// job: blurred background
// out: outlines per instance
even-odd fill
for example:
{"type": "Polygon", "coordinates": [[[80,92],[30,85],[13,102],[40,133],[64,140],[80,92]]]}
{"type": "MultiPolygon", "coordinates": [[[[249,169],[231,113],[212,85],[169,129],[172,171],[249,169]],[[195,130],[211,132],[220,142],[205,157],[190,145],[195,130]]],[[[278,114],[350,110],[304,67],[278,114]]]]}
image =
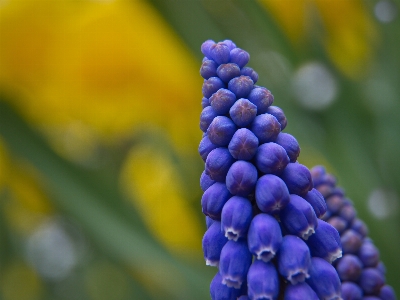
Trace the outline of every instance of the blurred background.
{"type": "Polygon", "coordinates": [[[275,97],[275,104],[285,111],[289,123],[285,131],[294,135],[302,146],[299,161],[309,167],[322,163],[335,176],[357,208],[359,217],[368,224],[370,236],[379,248],[381,257],[387,269],[387,280],[400,296],[399,270],[400,226],[399,214],[400,196],[400,34],[399,1],[378,0],[364,1],[303,0],[295,1],[129,0],[56,0],[0,0],[0,300],[61,299],[209,299],[208,289],[215,270],[205,266],[200,243],[205,229],[204,217],[201,213],[199,178],[204,165],[196,150],[202,134],[199,128],[202,79],[199,72],[202,57],[200,46],[207,39],[219,40],[230,39],[251,54],[249,66],[259,72],[259,84],[271,90],[275,97]]]}

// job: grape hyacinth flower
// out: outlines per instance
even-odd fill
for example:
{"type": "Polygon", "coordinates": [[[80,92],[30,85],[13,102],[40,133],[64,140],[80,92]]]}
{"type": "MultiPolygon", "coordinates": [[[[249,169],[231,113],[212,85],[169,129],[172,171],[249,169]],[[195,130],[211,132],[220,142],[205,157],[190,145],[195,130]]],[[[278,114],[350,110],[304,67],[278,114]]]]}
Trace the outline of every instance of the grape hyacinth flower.
{"type": "Polygon", "coordinates": [[[356,217],[356,211],[351,201],[345,197],[344,191],[336,186],[336,179],[330,174],[326,173],[324,166],[315,166],[311,171],[315,189],[323,192],[327,205],[327,213],[323,216],[323,220],[328,223],[337,228],[340,233],[340,237],[343,248],[343,257],[336,260],[334,264],[342,284],[342,295],[343,299],[374,299],[391,300],[396,298],[393,288],[385,283],[385,270],[379,256],[379,251],[368,236],[368,231],[367,227],[363,221],[356,217]]]}
{"type": "Polygon", "coordinates": [[[336,179],[320,167],[310,170],[299,162],[300,147],[295,137],[282,131],[287,127],[287,119],[282,109],[273,105],[274,97],[267,88],[255,85],[258,78],[256,71],[247,66],[250,60],[249,53],[239,48],[230,40],[216,42],[209,40],[202,44],[201,51],[205,56],[199,72],[204,79],[201,103],[203,110],[200,116],[200,128],[204,134],[199,146],[199,153],[206,166],[200,178],[200,186],[204,193],[201,200],[202,211],[206,216],[207,229],[203,238],[203,249],[206,265],[219,267],[210,285],[210,295],[212,300],[279,299],[291,300],[308,299],[340,300],[355,297],[381,297],[377,299],[395,299],[393,289],[385,284],[377,250],[366,237],[366,227],[356,216],[352,203],[344,197],[344,192],[335,187],[336,179]],[[344,257],[340,260],[343,243],[344,257]]]}

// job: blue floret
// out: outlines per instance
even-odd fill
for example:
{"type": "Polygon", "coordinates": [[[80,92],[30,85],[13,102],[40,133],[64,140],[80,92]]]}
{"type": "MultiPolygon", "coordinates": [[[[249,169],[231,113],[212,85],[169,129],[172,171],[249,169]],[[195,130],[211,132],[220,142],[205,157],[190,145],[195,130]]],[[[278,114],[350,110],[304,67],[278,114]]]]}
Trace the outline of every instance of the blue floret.
{"type": "Polygon", "coordinates": [[[241,128],[236,131],[231,140],[228,146],[229,151],[235,159],[246,160],[251,160],[257,152],[259,142],[256,136],[249,130],[245,128],[241,128]]]}
{"type": "Polygon", "coordinates": [[[235,124],[239,127],[245,127],[252,123],[257,114],[257,107],[247,99],[241,98],[234,103],[229,112],[230,116],[235,124]]]}
{"type": "Polygon", "coordinates": [[[215,93],[210,97],[209,101],[211,106],[218,115],[223,115],[227,114],[232,106],[236,101],[236,97],[232,92],[227,89],[220,88],[216,93],[215,93]]]}
{"type": "Polygon", "coordinates": [[[293,285],[305,281],[310,275],[308,274],[311,262],[311,257],[309,249],[307,245],[303,240],[296,236],[290,235],[286,235],[283,239],[279,252],[278,259],[279,273],[285,278],[293,285]],[[294,252],[293,249],[297,249],[294,252]]]}
{"type": "Polygon", "coordinates": [[[278,251],[282,241],[282,233],[279,224],[275,218],[267,214],[257,214],[253,219],[250,225],[248,236],[248,247],[252,254],[258,259],[267,262],[271,260],[275,255],[278,251]]]}
{"type": "Polygon", "coordinates": [[[291,193],[290,197],[290,201],[280,212],[280,218],[284,227],[288,233],[298,236],[305,240],[313,236],[318,225],[318,220],[314,211],[311,205],[305,200],[299,196],[291,193]]]}
{"type": "Polygon", "coordinates": [[[221,88],[224,88],[225,86],[224,82],[218,77],[210,77],[209,79],[205,80],[203,84],[202,91],[204,97],[209,98],[216,92],[221,88]]]}
{"type": "Polygon", "coordinates": [[[235,48],[231,50],[230,55],[231,62],[236,64],[241,68],[242,68],[249,62],[250,56],[248,52],[239,48],[235,48]]]}
{"type": "Polygon", "coordinates": [[[253,217],[253,210],[251,202],[246,198],[238,196],[234,196],[229,199],[227,203],[224,205],[221,216],[221,229],[224,233],[227,238],[231,240],[237,241],[239,238],[246,237],[249,226],[251,221],[253,217]]]}
{"type": "Polygon", "coordinates": [[[200,69],[200,74],[204,79],[208,79],[211,77],[216,77],[217,75],[217,70],[218,66],[216,62],[212,60],[208,59],[204,61],[203,62],[200,69]]]}
{"type": "Polygon", "coordinates": [[[279,279],[278,274],[275,267],[272,262],[267,262],[256,260],[251,266],[248,272],[247,278],[248,286],[248,295],[250,299],[277,299],[279,292],[279,279]]]}
{"type": "Polygon", "coordinates": [[[232,79],[241,75],[241,71],[238,65],[234,63],[226,63],[228,64],[223,64],[218,67],[216,71],[216,73],[221,80],[226,83],[227,83],[232,79]]]}
{"type": "Polygon", "coordinates": [[[203,237],[202,244],[203,251],[205,262],[206,260],[206,265],[213,266],[218,266],[221,252],[222,249],[228,240],[221,231],[221,223],[218,221],[214,221],[210,226],[206,232],[203,237]]]}
{"type": "Polygon", "coordinates": [[[231,194],[236,195],[243,196],[247,196],[254,191],[255,186],[257,181],[257,176],[258,176],[256,167],[252,163],[242,160],[238,160],[232,164],[227,174],[226,179],[226,185],[231,194]]]}
{"type": "Polygon", "coordinates": [[[277,213],[285,207],[289,203],[290,199],[289,192],[285,184],[282,179],[276,176],[271,174],[267,174],[259,178],[256,185],[256,190],[255,197],[258,208],[263,212],[273,214],[277,213]]]}
{"type": "Polygon", "coordinates": [[[255,158],[255,163],[258,169],[262,172],[268,174],[273,174],[278,175],[282,173],[282,172],[289,162],[289,158],[285,149],[281,146],[273,142],[269,142],[259,146],[255,158]]]}
{"type": "Polygon", "coordinates": [[[253,88],[254,84],[254,83],[250,77],[248,76],[241,75],[241,76],[231,79],[228,84],[228,88],[238,97],[236,98],[246,98],[249,94],[253,88]]]}
{"type": "Polygon", "coordinates": [[[221,146],[228,146],[229,143],[231,139],[236,131],[237,127],[236,126],[230,118],[223,116],[218,116],[213,119],[213,120],[207,130],[207,134],[211,142],[216,145],[221,146]]]}
{"type": "Polygon", "coordinates": [[[258,114],[263,114],[267,112],[268,106],[269,108],[272,104],[274,100],[274,98],[270,91],[268,89],[261,87],[255,87],[250,93],[248,97],[249,101],[256,105],[258,112],[258,114]]]}
{"type": "Polygon", "coordinates": [[[252,256],[248,249],[247,244],[245,240],[240,239],[236,242],[232,240],[228,241],[224,246],[221,252],[219,269],[222,276],[222,283],[227,285],[228,287],[232,287],[236,289],[240,289],[245,281],[247,277],[247,273],[252,262],[252,256]]]}

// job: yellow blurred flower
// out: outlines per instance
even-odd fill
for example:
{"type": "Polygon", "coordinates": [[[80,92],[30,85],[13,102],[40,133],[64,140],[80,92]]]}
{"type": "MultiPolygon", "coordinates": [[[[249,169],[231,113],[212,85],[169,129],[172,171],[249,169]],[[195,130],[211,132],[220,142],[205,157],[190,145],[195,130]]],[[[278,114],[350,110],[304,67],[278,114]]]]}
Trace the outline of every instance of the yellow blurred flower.
{"type": "Polygon", "coordinates": [[[0,284],[0,296],[5,300],[35,300],[42,299],[44,288],[43,284],[40,279],[34,271],[29,267],[25,264],[20,261],[12,261],[7,264],[3,270],[2,268],[2,274],[0,284]]]}
{"type": "Polygon", "coordinates": [[[25,1],[11,0],[0,9],[0,85],[5,88],[19,95],[17,105],[27,118],[43,128],[50,127],[65,129],[74,121],[80,121],[83,125],[92,127],[94,132],[104,140],[112,141],[132,133],[133,129],[151,123],[165,129],[173,141],[181,150],[194,150],[198,142],[198,133],[197,122],[186,122],[198,119],[201,81],[198,71],[197,63],[183,44],[153,8],[144,1],[117,1],[105,2],[83,1],[25,1]],[[199,100],[192,96],[199,94],[199,100]]]}
{"type": "Polygon", "coordinates": [[[196,215],[184,196],[183,187],[183,183],[179,174],[175,166],[168,156],[162,153],[150,145],[141,145],[133,148],[128,156],[123,168],[121,181],[124,189],[131,198],[138,211],[143,215],[146,223],[155,236],[159,238],[170,250],[183,254],[192,254],[197,252],[201,249],[200,242],[204,230],[200,224],[196,215]]]}
{"type": "Polygon", "coordinates": [[[40,180],[40,177],[36,170],[31,166],[21,162],[9,161],[9,167],[7,171],[7,177],[5,182],[6,194],[3,205],[5,217],[12,229],[17,233],[23,236],[27,236],[33,230],[42,222],[43,218],[54,212],[54,210],[49,198],[43,188],[43,181],[40,180]]]}
{"type": "Polygon", "coordinates": [[[368,12],[366,3],[360,0],[339,1],[333,0],[302,0],[294,1],[258,0],[272,15],[280,25],[291,41],[298,47],[307,47],[310,40],[316,33],[321,39],[321,41],[329,57],[341,72],[350,77],[355,78],[363,74],[368,66],[368,64],[374,53],[374,48],[377,43],[377,29],[370,13],[368,12]]]}

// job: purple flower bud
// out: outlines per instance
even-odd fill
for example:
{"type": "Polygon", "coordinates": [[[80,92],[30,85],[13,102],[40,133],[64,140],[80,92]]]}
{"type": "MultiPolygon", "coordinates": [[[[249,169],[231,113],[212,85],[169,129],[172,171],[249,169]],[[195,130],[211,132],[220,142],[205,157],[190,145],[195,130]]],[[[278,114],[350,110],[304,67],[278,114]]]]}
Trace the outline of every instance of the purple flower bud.
{"type": "Polygon", "coordinates": [[[235,47],[236,49],[236,44],[232,41],[227,39],[221,42],[227,45],[230,51],[234,49],[235,47]]]}
{"type": "Polygon", "coordinates": [[[216,148],[209,153],[206,160],[205,167],[205,173],[213,180],[220,182],[225,182],[226,176],[230,167],[234,163],[234,159],[229,152],[228,148],[216,148]]]}
{"type": "Polygon", "coordinates": [[[213,144],[220,146],[228,146],[228,145],[236,130],[236,126],[232,121],[230,118],[223,116],[218,116],[213,119],[213,120],[208,128],[207,133],[210,140],[213,144]]]}
{"type": "Polygon", "coordinates": [[[216,77],[217,75],[217,70],[218,66],[216,62],[212,60],[204,60],[202,64],[200,70],[200,74],[204,79],[208,79],[211,77],[216,77]]]}
{"type": "Polygon", "coordinates": [[[270,107],[274,100],[273,96],[269,90],[263,87],[255,87],[250,93],[248,97],[249,100],[257,106],[257,110],[258,114],[263,114],[267,112],[268,107],[270,107]]]}
{"type": "Polygon", "coordinates": [[[222,283],[222,277],[220,273],[218,272],[214,277],[210,285],[210,295],[212,300],[236,300],[242,293],[246,292],[241,289],[239,289],[231,288],[226,285],[222,283]]]}
{"type": "Polygon", "coordinates": [[[211,58],[210,51],[210,47],[214,45],[216,43],[212,40],[208,40],[204,42],[201,46],[201,51],[206,57],[211,58]]]}
{"type": "Polygon", "coordinates": [[[346,201],[343,206],[341,208],[338,215],[348,222],[350,223],[354,220],[356,216],[356,212],[354,207],[352,203],[350,202],[346,203],[346,201]]]}
{"type": "Polygon", "coordinates": [[[255,163],[258,169],[263,173],[279,175],[287,165],[289,162],[289,158],[284,148],[281,146],[273,142],[269,142],[259,146],[255,158],[255,163]]]}
{"type": "Polygon", "coordinates": [[[322,177],[322,176],[326,174],[326,170],[324,166],[320,165],[316,165],[318,166],[314,166],[310,171],[312,175],[313,181],[315,178],[315,182],[313,183],[319,182],[319,181],[322,177]]]}
{"type": "Polygon", "coordinates": [[[359,249],[358,256],[363,264],[364,268],[372,267],[376,267],[378,264],[380,260],[379,254],[379,250],[376,248],[374,244],[370,242],[364,241],[359,249]]]}
{"type": "Polygon", "coordinates": [[[307,283],[303,282],[295,285],[288,285],[285,290],[284,299],[285,300],[306,300],[304,299],[311,300],[317,300],[319,299],[317,295],[314,291],[307,283]]]}
{"type": "Polygon", "coordinates": [[[321,217],[326,213],[327,209],[326,203],[324,198],[321,193],[317,190],[313,188],[313,189],[306,194],[304,198],[313,208],[315,213],[316,213],[317,218],[321,217]]]}
{"type": "Polygon", "coordinates": [[[225,234],[228,239],[236,241],[240,238],[246,235],[252,219],[253,215],[253,211],[251,202],[247,198],[237,196],[233,196],[233,197],[229,199],[222,209],[221,220],[221,228],[225,234]]]}
{"type": "Polygon", "coordinates": [[[205,172],[206,171],[203,171],[200,178],[200,186],[204,193],[211,185],[212,185],[216,182],[210,178],[205,172]]]}
{"type": "Polygon", "coordinates": [[[355,219],[354,219],[351,225],[351,229],[355,230],[358,233],[364,238],[365,237],[368,235],[368,229],[365,223],[361,220],[357,218],[355,219]]]}
{"type": "Polygon", "coordinates": [[[329,263],[323,259],[318,257],[314,257],[311,259],[310,276],[306,281],[310,286],[316,293],[320,299],[335,300],[341,300],[341,285],[340,280],[336,271],[334,267],[329,263]]]}
{"type": "Polygon", "coordinates": [[[235,124],[240,127],[243,127],[247,126],[253,121],[257,114],[257,107],[247,99],[241,98],[234,103],[229,112],[230,116],[235,124]]]}
{"type": "Polygon", "coordinates": [[[204,162],[206,162],[207,157],[209,153],[213,150],[217,148],[217,146],[215,145],[209,140],[208,135],[205,135],[202,139],[199,145],[198,150],[199,153],[204,162]]]}
{"type": "Polygon", "coordinates": [[[281,129],[280,125],[278,121],[273,115],[266,113],[256,116],[252,124],[251,125],[251,129],[255,135],[256,135],[259,140],[260,144],[273,141],[276,139],[281,130],[281,129]]]}
{"type": "MultiPolygon", "coordinates": [[[[334,189],[333,187],[327,184],[323,184],[317,185],[314,184],[314,186],[324,197],[327,201],[327,198],[331,196],[334,189]]],[[[328,208],[328,212],[333,213],[332,210],[331,212],[327,203],[328,208]]]]}
{"type": "Polygon", "coordinates": [[[248,67],[243,67],[240,72],[241,74],[242,75],[249,76],[253,81],[255,83],[257,82],[259,77],[257,72],[255,72],[252,68],[248,67]]]}
{"type": "Polygon", "coordinates": [[[206,265],[211,266],[218,266],[221,252],[222,248],[226,244],[228,240],[221,231],[221,223],[217,221],[214,221],[205,233],[202,240],[202,246],[205,262],[206,260],[206,265]]]}
{"type": "Polygon", "coordinates": [[[232,79],[241,75],[241,73],[240,69],[237,64],[233,63],[229,63],[225,64],[221,64],[218,68],[216,72],[217,72],[218,76],[223,82],[227,83],[232,79]]]}
{"type": "Polygon", "coordinates": [[[284,182],[278,177],[274,175],[268,174],[259,178],[256,184],[256,188],[255,195],[257,205],[259,209],[263,212],[272,214],[277,213],[282,209],[289,203],[290,199],[289,192],[284,182]]]}
{"type": "Polygon", "coordinates": [[[336,216],[335,216],[328,219],[327,222],[331,225],[341,234],[347,229],[348,225],[348,224],[343,218],[336,216]]]}
{"type": "Polygon", "coordinates": [[[235,63],[241,68],[242,68],[249,62],[250,56],[248,52],[239,48],[235,48],[230,51],[231,62],[234,63],[235,63]]]}
{"type": "Polygon", "coordinates": [[[231,79],[228,84],[228,88],[238,97],[236,98],[246,98],[249,94],[253,88],[254,84],[254,83],[250,77],[248,76],[241,75],[241,76],[231,79]]]}
{"type": "Polygon", "coordinates": [[[281,130],[283,130],[286,128],[287,124],[287,120],[285,115],[282,109],[276,106],[269,106],[266,111],[266,113],[268,113],[276,117],[281,126],[281,130]]]}
{"type": "Polygon", "coordinates": [[[385,279],[381,272],[375,268],[365,268],[361,273],[359,280],[359,284],[360,286],[363,290],[365,294],[370,295],[379,293],[380,289],[384,286],[385,283],[385,279]]]}
{"type": "Polygon", "coordinates": [[[362,238],[358,233],[351,229],[347,229],[341,236],[341,242],[344,254],[350,253],[351,254],[356,254],[361,246],[362,242],[362,238]]]}
{"type": "Polygon", "coordinates": [[[309,246],[312,256],[320,257],[331,263],[342,256],[342,252],[339,234],[335,228],[326,222],[322,220],[318,219],[318,226],[315,232],[307,241],[307,245],[309,246]]]}
{"type": "Polygon", "coordinates": [[[385,277],[386,273],[386,268],[383,262],[381,261],[380,261],[377,266],[376,269],[380,271],[382,275],[384,275],[385,277]]]}
{"type": "Polygon", "coordinates": [[[294,285],[300,282],[304,282],[309,276],[308,271],[310,267],[311,259],[309,248],[303,240],[296,236],[291,235],[287,235],[283,238],[281,246],[279,250],[278,259],[279,273],[294,285]]]}
{"type": "Polygon", "coordinates": [[[342,206],[343,206],[345,202],[343,197],[339,195],[332,195],[328,197],[327,196],[326,202],[328,211],[329,211],[334,214],[337,214],[340,210],[342,206]]]}
{"type": "Polygon", "coordinates": [[[286,183],[288,189],[291,194],[295,194],[300,196],[304,196],[313,188],[313,184],[310,172],[307,167],[301,164],[297,163],[289,163],[283,171],[281,175],[282,180],[286,183]]]}
{"type": "Polygon", "coordinates": [[[251,222],[248,233],[248,247],[251,253],[256,256],[256,258],[265,262],[270,261],[274,257],[278,250],[281,244],[282,240],[282,233],[278,221],[273,217],[267,214],[257,214],[251,222]]]}
{"type": "Polygon", "coordinates": [[[336,269],[341,280],[342,281],[351,281],[356,282],[358,279],[361,273],[363,266],[361,262],[358,257],[352,254],[347,254],[342,257],[343,258],[338,259],[338,261],[336,265],[336,269]]]}
{"type": "Polygon", "coordinates": [[[227,285],[229,287],[233,287],[239,289],[246,280],[247,274],[252,261],[252,256],[247,247],[247,244],[245,240],[239,240],[236,242],[231,240],[226,243],[221,252],[220,258],[220,262],[219,267],[222,278],[222,283],[227,285]]]}
{"type": "Polygon", "coordinates": [[[204,97],[209,98],[216,92],[221,88],[223,88],[226,86],[225,85],[221,79],[217,77],[211,77],[203,82],[202,91],[204,97]]]}
{"type": "Polygon", "coordinates": [[[259,260],[256,260],[251,266],[248,272],[247,278],[248,290],[248,295],[250,299],[277,299],[279,292],[279,281],[278,274],[274,265],[270,262],[267,263],[259,260]]]}
{"type": "Polygon", "coordinates": [[[342,291],[342,296],[343,300],[362,300],[363,294],[363,293],[360,287],[356,284],[352,282],[343,282],[342,285],[341,289],[342,291]]]}
{"type": "Polygon", "coordinates": [[[221,88],[215,93],[211,96],[209,100],[211,106],[218,115],[224,115],[228,113],[231,107],[235,102],[236,101],[236,97],[232,92],[227,89],[225,89],[221,88]]]}
{"type": "MultiPolygon", "coordinates": [[[[319,184],[327,184],[331,186],[336,188],[337,179],[336,178],[334,175],[327,173],[320,177],[319,184]]],[[[344,193],[341,193],[342,196],[344,196],[344,193]]],[[[338,189],[340,189],[339,187],[338,189]]]]}
{"type": "Polygon", "coordinates": [[[206,132],[210,124],[211,124],[215,117],[219,116],[211,106],[206,106],[202,111],[200,117],[200,129],[204,132],[206,132]]]}
{"type": "Polygon", "coordinates": [[[209,99],[205,97],[202,98],[201,106],[203,109],[208,106],[210,106],[209,99]]]}
{"type": "Polygon", "coordinates": [[[391,286],[387,285],[384,285],[380,290],[379,296],[381,299],[390,300],[396,300],[396,296],[394,290],[391,286]]]}
{"type": "Polygon", "coordinates": [[[232,196],[227,189],[225,184],[216,182],[205,191],[203,195],[201,201],[203,215],[204,214],[208,216],[215,220],[221,220],[221,215],[222,209],[224,205],[228,200],[232,196]]]}
{"type": "Polygon", "coordinates": [[[235,159],[245,160],[249,160],[253,158],[257,151],[258,147],[258,139],[250,130],[245,128],[241,128],[236,131],[231,140],[228,146],[229,151],[235,159]]]}
{"type": "Polygon", "coordinates": [[[290,202],[282,209],[280,213],[280,217],[281,221],[288,233],[298,236],[306,240],[313,235],[318,225],[317,218],[313,209],[311,205],[305,200],[299,196],[292,194],[290,197],[290,202]]]}
{"type": "Polygon", "coordinates": [[[226,178],[226,185],[228,189],[233,195],[246,196],[250,194],[254,190],[257,180],[258,175],[256,167],[252,163],[240,160],[233,163],[228,172],[226,178]]]}
{"type": "Polygon", "coordinates": [[[210,227],[215,221],[208,216],[205,217],[206,221],[206,227],[207,229],[210,228],[210,227]]]}
{"type": "Polygon", "coordinates": [[[230,60],[230,52],[229,47],[224,43],[220,42],[216,44],[213,44],[210,48],[209,52],[211,56],[212,59],[218,64],[224,64],[229,62],[230,60]]]}
{"type": "Polygon", "coordinates": [[[286,151],[289,158],[292,163],[296,161],[300,153],[300,147],[296,139],[291,135],[290,134],[281,132],[277,137],[275,141],[275,143],[276,143],[282,146],[286,151]]]}

